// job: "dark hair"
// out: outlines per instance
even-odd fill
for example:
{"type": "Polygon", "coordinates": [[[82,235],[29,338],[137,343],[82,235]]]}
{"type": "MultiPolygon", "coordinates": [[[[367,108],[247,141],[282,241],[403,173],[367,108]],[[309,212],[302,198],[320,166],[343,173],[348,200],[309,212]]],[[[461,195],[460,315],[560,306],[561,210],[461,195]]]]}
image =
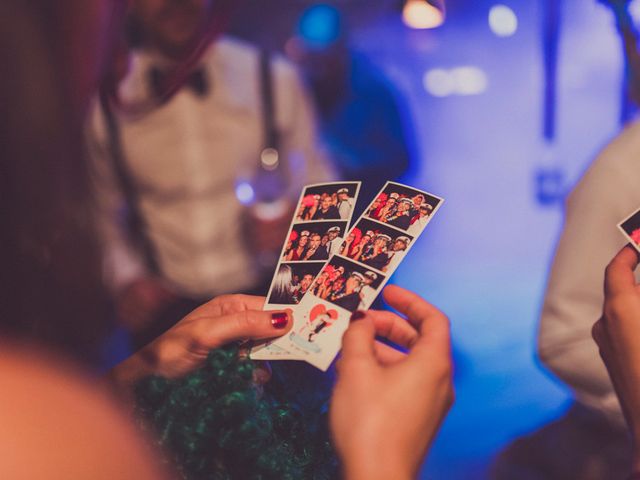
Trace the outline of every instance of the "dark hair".
{"type": "Polygon", "coordinates": [[[308,479],[321,480],[333,478],[337,475],[337,461],[330,444],[326,409],[320,403],[308,402],[303,407],[291,402],[291,397],[277,380],[270,382],[262,394],[251,380],[255,366],[254,361],[238,358],[238,348],[233,346],[214,350],[210,353],[204,366],[184,378],[171,380],[160,377],[149,377],[136,385],[137,413],[143,420],[143,425],[155,434],[160,444],[185,479],[191,480],[212,479],[275,479],[308,479]]]}
{"type": "Polygon", "coordinates": [[[84,358],[94,357],[106,323],[105,296],[102,289],[98,248],[92,225],[86,166],[83,155],[81,118],[72,94],[73,85],[69,76],[71,60],[65,58],[61,18],[67,10],[54,3],[41,1],[3,0],[0,4],[0,63],[5,73],[0,78],[0,228],[0,286],[3,298],[0,304],[0,333],[43,342],[84,358]]]}

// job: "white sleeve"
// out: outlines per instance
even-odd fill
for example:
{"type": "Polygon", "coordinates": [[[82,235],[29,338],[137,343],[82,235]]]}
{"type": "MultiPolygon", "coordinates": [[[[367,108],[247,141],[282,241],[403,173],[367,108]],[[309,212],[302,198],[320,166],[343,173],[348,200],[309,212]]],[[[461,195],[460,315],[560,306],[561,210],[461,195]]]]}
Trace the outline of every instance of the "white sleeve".
{"type": "Polygon", "coordinates": [[[594,162],[574,189],[567,201],[565,222],[551,269],[541,315],[538,340],[538,352],[541,360],[551,371],[572,388],[580,401],[602,411],[614,421],[623,422],[621,412],[607,372],[591,334],[591,328],[602,313],[604,269],[614,255],[627,242],[615,226],[632,210],[640,205],[638,182],[632,180],[640,171],[635,165],[640,151],[631,153],[623,148],[619,140],[605,149],[594,162]]]}
{"type": "Polygon", "coordinates": [[[108,136],[104,114],[96,101],[85,130],[88,158],[90,166],[91,181],[95,199],[95,222],[102,246],[104,279],[107,287],[115,292],[134,280],[148,275],[142,254],[136,249],[132,243],[125,224],[124,214],[126,203],[118,181],[114,172],[108,144],[108,136]]]}
{"type": "Polygon", "coordinates": [[[290,63],[279,57],[275,57],[274,64],[276,117],[278,126],[280,132],[281,150],[287,156],[292,180],[291,190],[296,196],[304,184],[324,182],[336,180],[337,176],[329,159],[326,151],[322,148],[318,136],[317,117],[311,100],[296,69],[290,63]]]}

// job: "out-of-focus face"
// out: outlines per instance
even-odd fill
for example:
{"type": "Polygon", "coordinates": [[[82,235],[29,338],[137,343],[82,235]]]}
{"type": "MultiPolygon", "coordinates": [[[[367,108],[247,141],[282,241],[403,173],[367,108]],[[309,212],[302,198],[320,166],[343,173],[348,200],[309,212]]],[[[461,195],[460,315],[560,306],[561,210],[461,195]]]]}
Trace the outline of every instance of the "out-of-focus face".
{"type": "Polygon", "coordinates": [[[364,245],[368,244],[370,242],[371,238],[369,235],[364,235],[361,240],[361,243],[364,245]]]}
{"type": "Polygon", "coordinates": [[[424,195],[423,197],[420,193],[412,198],[413,204],[417,207],[424,203],[424,195]]]}
{"type": "Polygon", "coordinates": [[[309,237],[305,235],[305,236],[300,237],[300,239],[298,244],[301,248],[302,247],[306,246],[309,240],[309,237]]]}
{"type": "Polygon", "coordinates": [[[389,198],[386,203],[386,206],[391,207],[393,207],[396,203],[396,199],[394,198],[389,198]]]}
{"type": "Polygon", "coordinates": [[[383,238],[377,238],[374,243],[374,246],[381,249],[385,247],[387,245],[387,241],[383,238]]]}
{"type": "Polygon", "coordinates": [[[212,8],[212,0],[134,0],[134,13],[139,20],[143,29],[145,39],[155,48],[159,49],[164,54],[171,57],[178,57],[203,33],[212,8]]]}
{"type": "Polygon", "coordinates": [[[405,202],[400,202],[398,205],[398,211],[402,213],[408,211],[410,206],[409,203],[405,202]]]}
{"type": "Polygon", "coordinates": [[[349,234],[347,239],[349,242],[353,242],[354,238],[355,240],[355,236],[352,232],[351,234],[349,234]]]}
{"type": "Polygon", "coordinates": [[[331,197],[327,197],[329,196],[322,198],[321,203],[321,207],[323,210],[327,210],[331,205],[331,197]]]}
{"type": "Polygon", "coordinates": [[[346,193],[340,193],[339,195],[338,193],[338,198],[340,201],[344,201],[348,199],[348,194],[346,193]]]}
{"type": "Polygon", "coordinates": [[[321,238],[320,235],[316,235],[318,234],[311,236],[310,243],[310,248],[312,249],[316,249],[320,246],[321,242],[321,238]]]}
{"type": "MultiPolygon", "coordinates": [[[[322,236],[321,241],[321,245],[326,245],[330,239],[331,235],[332,234],[330,234],[322,236]]],[[[335,236],[334,237],[335,239],[335,236]]]]}
{"type": "Polygon", "coordinates": [[[342,289],[342,288],[344,284],[344,280],[341,278],[339,278],[334,281],[334,282],[331,289],[332,291],[336,292],[342,289]]]}
{"type": "Polygon", "coordinates": [[[337,238],[339,232],[337,231],[332,231],[328,233],[328,236],[329,240],[333,240],[333,239],[337,238]]]}

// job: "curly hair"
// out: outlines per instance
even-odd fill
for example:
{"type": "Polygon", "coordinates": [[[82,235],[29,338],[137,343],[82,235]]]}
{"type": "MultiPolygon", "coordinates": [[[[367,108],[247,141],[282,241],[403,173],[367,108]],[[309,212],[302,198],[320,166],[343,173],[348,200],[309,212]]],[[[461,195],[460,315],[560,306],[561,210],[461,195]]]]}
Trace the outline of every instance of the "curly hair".
{"type": "Polygon", "coordinates": [[[279,385],[261,392],[253,382],[254,361],[238,358],[238,347],[230,346],[211,351],[204,365],[186,377],[173,380],[160,377],[149,377],[136,384],[136,410],[143,423],[143,427],[151,430],[184,479],[189,480],[275,479],[282,480],[304,479],[323,480],[337,477],[337,461],[329,440],[326,403],[321,407],[304,408],[280,398],[285,390],[279,385]]]}

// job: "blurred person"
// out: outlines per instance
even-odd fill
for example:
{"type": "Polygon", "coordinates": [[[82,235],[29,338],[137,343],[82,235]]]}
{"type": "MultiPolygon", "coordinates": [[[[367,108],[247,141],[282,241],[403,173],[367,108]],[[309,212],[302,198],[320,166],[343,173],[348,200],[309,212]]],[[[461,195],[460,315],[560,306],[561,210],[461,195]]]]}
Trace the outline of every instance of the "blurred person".
{"type": "Polygon", "coordinates": [[[401,229],[407,230],[411,223],[411,218],[412,218],[410,214],[412,206],[411,200],[407,198],[401,198],[398,202],[396,211],[393,213],[388,215],[380,220],[384,222],[401,229]]]}
{"type": "Polygon", "coordinates": [[[236,187],[243,178],[249,181],[258,175],[262,149],[268,144],[273,129],[281,162],[281,200],[288,201],[306,183],[329,180],[332,174],[318,147],[311,104],[293,66],[279,57],[266,58],[254,47],[228,37],[211,38],[211,25],[220,13],[211,0],[135,0],[131,3],[130,30],[136,42],[130,56],[130,69],[116,88],[118,102],[104,102],[94,109],[89,126],[90,150],[94,165],[108,284],[113,292],[120,318],[133,335],[134,345],[143,345],[204,299],[227,292],[265,293],[267,288],[257,253],[279,249],[290,219],[288,208],[269,219],[251,215],[236,195],[236,187]],[[203,52],[180,88],[172,93],[171,78],[199,49],[203,52]],[[121,222],[123,207],[139,220],[133,229],[121,222]],[[152,105],[143,113],[129,111],[127,106],[152,105]],[[268,97],[272,104],[272,130],[268,125],[268,97]],[[267,74],[260,68],[266,62],[267,74]]]}
{"type": "Polygon", "coordinates": [[[360,258],[360,262],[381,271],[389,263],[388,245],[392,238],[385,234],[377,234],[373,242],[373,247],[370,252],[363,254],[360,258]]]}
{"type": "Polygon", "coordinates": [[[339,306],[347,310],[352,312],[356,311],[360,303],[359,289],[364,281],[364,277],[360,272],[355,271],[350,273],[344,282],[344,286],[338,291],[331,294],[329,300],[339,306]]]}
{"type": "MultiPolygon", "coordinates": [[[[99,60],[107,42],[108,11],[116,4],[97,0],[74,1],[52,7],[48,2],[8,0],[0,4],[0,38],[6,49],[0,50],[0,57],[13,74],[0,78],[3,111],[0,159],[2,170],[0,194],[7,203],[1,217],[2,261],[2,285],[6,296],[0,304],[0,325],[3,337],[41,343],[15,347],[3,343],[0,365],[2,390],[0,443],[9,454],[0,465],[1,478],[44,478],[74,480],[89,478],[162,479],[171,474],[155,458],[107,394],[96,388],[95,379],[87,380],[60,361],[44,355],[42,345],[76,356],[89,348],[101,331],[102,310],[99,255],[90,220],[91,204],[81,143],[81,123],[87,100],[100,70],[99,60]]],[[[381,467],[413,475],[452,400],[450,347],[446,317],[426,303],[399,288],[388,297],[397,310],[409,315],[409,323],[399,317],[369,317],[346,339],[352,354],[346,356],[333,407],[332,419],[348,478],[363,478],[369,453],[381,454],[370,437],[362,455],[354,455],[358,445],[372,431],[364,420],[347,432],[340,430],[343,416],[349,417],[366,406],[368,419],[377,419],[374,437],[396,439],[392,456],[380,462],[381,467]],[[386,390],[405,391],[406,381],[412,385],[413,399],[401,399],[408,416],[391,422],[387,414],[393,400],[370,402],[386,390]],[[375,343],[375,331],[397,334],[396,343],[413,347],[409,355],[396,354],[375,343]],[[353,354],[367,345],[371,354],[353,354]]],[[[110,371],[113,384],[126,391],[143,376],[154,374],[170,379],[182,377],[202,364],[210,350],[243,338],[266,338],[286,333],[292,322],[285,312],[260,312],[264,298],[238,295],[221,296],[194,311],[156,340],[110,371]]]]}
{"type": "Polygon", "coordinates": [[[288,261],[293,261],[302,260],[305,258],[308,247],[309,237],[309,232],[305,230],[301,232],[299,238],[295,241],[293,243],[291,250],[286,255],[285,259],[288,261]]]}
{"type": "Polygon", "coordinates": [[[317,5],[307,9],[300,20],[298,32],[287,45],[286,52],[301,68],[313,94],[320,117],[321,136],[343,178],[362,181],[358,205],[361,210],[375,196],[386,181],[396,179],[410,171],[415,148],[415,138],[408,108],[398,90],[381,69],[362,53],[355,50],[349,43],[349,30],[344,17],[336,8],[325,5],[317,5]],[[321,22],[325,27],[324,31],[331,32],[323,38],[316,38],[312,26],[321,22]]]}
{"type": "Polygon", "coordinates": [[[628,464],[629,442],[621,409],[605,367],[591,338],[592,324],[599,317],[604,298],[602,290],[602,272],[615,253],[625,245],[625,239],[614,226],[640,205],[640,193],[636,187],[640,174],[635,161],[640,152],[640,123],[635,122],[628,125],[599,152],[568,196],[565,207],[565,219],[549,274],[541,314],[538,336],[538,354],[543,365],[571,389],[575,401],[566,415],[531,435],[513,444],[502,456],[503,470],[545,472],[546,478],[565,478],[570,473],[586,480],[622,477],[621,465],[628,464]],[[568,447],[561,452],[549,446],[549,438],[562,439],[568,447]],[[530,457],[526,452],[537,451],[536,455],[530,457]]]}
{"type": "Polygon", "coordinates": [[[376,290],[371,286],[374,281],[378,278],[377,274],[371,271],[364,272],[364,277],[362,286],[359,292],[360,298],[360,303],[359,308],[362,309],[366,306],[372,305],[377,296],[376,290]]]}

